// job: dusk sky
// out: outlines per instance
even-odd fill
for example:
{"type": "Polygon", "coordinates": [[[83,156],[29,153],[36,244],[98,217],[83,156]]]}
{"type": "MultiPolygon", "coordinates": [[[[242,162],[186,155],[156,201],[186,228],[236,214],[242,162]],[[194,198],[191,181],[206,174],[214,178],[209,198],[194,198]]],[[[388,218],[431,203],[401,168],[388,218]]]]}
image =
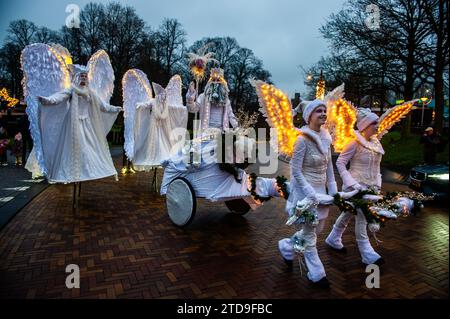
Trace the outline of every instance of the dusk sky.
{"type": "MultiPolygon", "coordinates": [[[[320,34],[318,28],[325,23],[326,19],[331,13],[340,11],[345,0],[322,0],[310,1],[288,0],[208,0],[191,1],[171,0],[158,1],[131,0],[120,2],[134,7],[138,15],[148,23],[155,30],[165,17],[178,19],[187,32],[188,47],[195,41],[204,37],[223,36],[230,36],[236,38],[240,46],[253,50],[256,56],[262,59],[265,68],[271,72],[273,80],[278,87],[291,95],[295,92],[305,92],[304,75],[298,66],[301,65],[307,68],[329,52],[327,44],[320,34]]],[[[0,0],[0,40],[4,41],[9,22],[18,19],[27,19],[40,26],[45,26],[54,30],[59,30],[64,23],[68,15],[65,11],[66,6],[71,3],[76,4],[81,8],[90,1],[86,0],[79,1],[43,0],[32,1],[20,0],[8,1],[0,0]]],[[[111,1],[92,1],[96,2],[107,3],[111,1]]]]}

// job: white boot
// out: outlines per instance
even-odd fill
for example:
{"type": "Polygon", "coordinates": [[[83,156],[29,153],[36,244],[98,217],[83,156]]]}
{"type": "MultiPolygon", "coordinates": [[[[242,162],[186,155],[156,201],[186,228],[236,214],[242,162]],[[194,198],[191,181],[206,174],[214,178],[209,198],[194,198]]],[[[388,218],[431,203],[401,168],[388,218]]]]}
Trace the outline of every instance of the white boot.
{"type": "Polygon", "coordinates": [[[363,213],[359,211],[356,216],[355,221],[355,234],[357,243],[362,260],[363,264],[372,264],[378,261],[378,260],[382,260],[380,255],[374,250],[370,242],[369,238],[367,234],[367,222],[365,217],[363,213]]]}
{"type": "Polygon", "coordinates": [[[341,250],[345,247],[344,246],[342,242],[342,236],[353,214],[344,212],[340,214],[340,215],[333,226],[332,230],[328,236],[325,241],[329,246],[337,250],[341,250]]]}

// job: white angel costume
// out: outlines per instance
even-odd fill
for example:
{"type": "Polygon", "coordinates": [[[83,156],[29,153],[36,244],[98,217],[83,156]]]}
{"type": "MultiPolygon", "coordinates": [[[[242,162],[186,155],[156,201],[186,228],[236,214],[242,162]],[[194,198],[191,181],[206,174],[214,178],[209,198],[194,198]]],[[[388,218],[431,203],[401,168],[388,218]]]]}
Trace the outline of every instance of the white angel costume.
{"type": "MultiPolygon", "coordinates": [[[[343,148],[337,160],[336,165],[343,182],[342,191],[372,189],[380,190],[382,182],[380,171],[380,164],[384,151],[380,141],[381,137],[401,118],[409,112],[412,108],[413,103],[409,102],[386,111],[381,118],[380,118],[369,109],[359,108],[356,115],[358,131],[354,131],[351,127],[345,131],[350,131],[353,137],[343,148]],[[378,133],[367,139],[359,133],[363,131],[375,122],[379,126],[378,133]],[[350,168],[346,169],[348,164],[350,164],[350,168]]],[[[367,221],[365,216],[361,211],[357,211],[355,218],[355,234],[358,247],[362,260],[364,264],[382,263],[383,261],[380,255],[375,251],[370,242],[367,232],[367,221]]],[[[330,233],[325,241],[327,245],[336,250],[346,252],[342,241],[342,236],[353,214],[348,212],[342,212],[336,221],[330,233]]],[[[356,112],[355,107],[350,107],[347,112],[356,112]]]]}
{"type": "Polygon", "coordinates": [[[233,112],[230,101],[228,97],[229,90],[226,82],[224,78],[224,73],[222,69],[218,68],[213,68],[204,92],[196,99],[197,92],[191,88],[189,90],[186,95],[187,105],[190,113],[200,113],[200,128],[202,132],[209,128],[213,128],[225,131],[229,129],[231,123],[232,128],[237,128],[238,122],[233,112]]]}
{"type": "Polygon", "coordinates": [[[173,76],[165,89],[158,84],[153,83],[153,88],[155,92],[155,99],[153,97],[150,85],[146,75],[138,69],[133,69],[126,72],[123,79],[123,91],[125,114],[125,151],[127,156],[133,163],[133,167],[137,170],[146,170],[160,166],[166,160],[179,151],[184,144],[187,121],[187,108],[183,105],[181,91],[182,82],[179,75],[173,76]]]}
{"type": "MultiPolygon", "coordinates": [[[[298,201],[300,201],[307,197],[317,201],[318,194],[329,194],[334,195],[337,191],[331,158],[331,137],[325,129],[321,128],[320,133],[314,131],[307,126],[301,128],[301,134],[295,143],[292,158],[290,162],[291,182],[291,192],[286,204],[286,209],[290,216],[293,214],[298,201]]],[[[316,246],[317,236],[323,229],[324,225],[324,220],[328,217],[329,206],[323,206],[319,205],[316,209],[319,221],[318,226],[305,223],[300,231],[295,234],[294,236],[306,242],[305,246],[304,255],[306,266],[308,270],[308,278],[313,282],[317,282],[326,277],[325,270],[318,254],[316,246]]],[[[284,259],[289,260],[294,260],[294,243],[292,238],[286,238],[279,241],[279,249],[284,259]]],[[[310,115],[318,106],[325,106],[324,101],[316,100],[307,105],[303,115],[305,120],[308,124],[310,115]]]]}
{"type": "Polygon", "coordinates": [[[52,183],[71,183],[92,180],[117,175],[111,156],[106,138],[118,114],[123,108],[108,105],[113,89],[114,74],[107,54],[102,50],[94,54],[90,60],[87,67],[76,65],[71,65],[72,83],[70,83],[69,69],[61,55],[53,48],[44,44],[33,44],[26,47],[22,53],[22,66],[25,75],[24,82],[24,88],[27,105],[27,112],[30,119],[30,128],[34,143],[33,149],[26,166],[35,176],[43,175],[52,183]],[[79,76],[82,72],[87,74],[89,86],[80,86],[79,76]],[[41,96],[42,105],[38,100],[37,96],[41,96]]]}
{"type": "MultiPolygon", "coordinates": [[[[323,197],[332,198],[326,194],[334,195],[337,191],[334,175],[330,149],[332,138],[323,126],[318,133],[307,126],[297,129],[293,123],[293,114],[298,111],[293,109],[287,95],[272,85],[259,81],[251,81],[257,93],[261,111],[269,125],[273,128],[276,134],[272,134],[270,144],[280,155],[290,159],[290,182],[289,189],[290,193],[286,205],[286,210],[290,217],[286,224],[290,225],[298,211],[299,206],[304,206],[304,201],[315,204],[308,210],[317,222],[306,221],[301,223],[302,228],[291,237],[280,240],[278,244],[280,252],[284,259],[289,262],[293,260],[297,252],[303,254],[308,272],[308,279],[321,285],[326,283],[326,274],[316,248],[317,234],[321,232],[324,226],[324,222],[328,214],[330,202],[322,202],[323,197]]],[[[304,107],[302,115],[307,124],[311,114],[318,106],[326,106],[329,99],[337,95],[334,90],[332,96],[328,96],[323,100],[305,101],[301,103],[304,107]]]]}

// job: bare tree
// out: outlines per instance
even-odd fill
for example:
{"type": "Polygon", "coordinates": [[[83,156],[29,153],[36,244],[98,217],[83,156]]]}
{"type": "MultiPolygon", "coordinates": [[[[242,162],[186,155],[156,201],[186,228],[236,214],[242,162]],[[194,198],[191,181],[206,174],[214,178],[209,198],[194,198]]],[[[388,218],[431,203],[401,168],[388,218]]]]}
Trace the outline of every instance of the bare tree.
{"type": "MultiPolygon", "coordinates": [[[[350,0],[342,11],[337,14],[331,16],[326,25],[321,28],[321,32],[331,43],[333,48],[340,54],[344,54],[351,57],[359,57],[371,62],[372,66],[376,68],[381,74],[380,86],[392,88],[402,95],[405,100],[413,99],[415,93],[422,84],[418,62],[427,46],[427,41],[430,31],[423,18],[427,0],[350,0]],[[376,5],[380,15],[380,24],[378,28],[369,29],[366,25],[367,14],[365,9],[370,5],[376,5]]],[[[410,128],[410,118],[409,116],[402,127],[403,136],[409,134],[410,128]]]]}
{"type": "Polygon", "coordinates": [[[449,60],[449,49],[448,28],[449,20],[448,1],[440,0],[431,0],[425,5],[426,21],[431,32],[429,46],[430,55],[422,57],[423,74],[432,79],[432,83],[434,86],[435,114],[435,125],[438,130],[441,130],[444,122],[444,73],[446,69],[448,74],[449,60]]]}
{"type": "Polygon", "coordinates": [[[158,50],[158,55],[167,75],[170,76],[178,64],[183,61],[183,58],[185,53],[186,33],[181,24],[175,19],[169,19],[165,18],[155,34],[158,50]]]}
{"type": "Polygon", "coordinates": [[[49,29],[50,28],[44,27],[38,27],[36,31],[33,41],[33,42],[46,43],[56,43],[60,42],[60,38],[57,32],[49,29]]]}
{"type": "Polygon", "coordinates": [[[7,38],[7,42],[11,42],[16,44],[20,47],[24,47],[29,44],[33,42],[37,30],[37,26],[34,23],[27,20],[21,19],[23,20],[18,20],[12,21],[9,25],[7,38]]]}

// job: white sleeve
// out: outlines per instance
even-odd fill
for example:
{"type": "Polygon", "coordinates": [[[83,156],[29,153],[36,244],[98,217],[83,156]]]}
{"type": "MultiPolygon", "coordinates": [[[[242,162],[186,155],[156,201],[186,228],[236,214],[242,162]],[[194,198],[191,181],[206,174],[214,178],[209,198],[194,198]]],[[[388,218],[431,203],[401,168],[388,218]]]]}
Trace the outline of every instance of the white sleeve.
{"type": "Polygon", "coordinates": [[[356,152],[357,146],[357,141],[352,141],[346,145],[336,161],[336,165],[343,182],[343,189],[351,187],[359,183],[355,180],[347,169],[347,165],[353,157],[356,152]]]}
{"type": "Polygon", "coordinates": [[[137,103],[136,108],[143,109],[149,109],[151,110],[154,106],[155,102],[156,104],[156,100],[157,99],[153,98],[145,102],[143,102],[137,103]]]}
{"type": "Polygon", "coordinates": [[[70,98],[71,94],[71,93],[70,89],[66,89],[64,90],[59,92],[52,95],[48,97],[42,97],[41,103],[44,105],[56,105],[68,100],[70,98]]]}
{"type": "Polygon", "coordinates": [[[117,106],[113,106],[109,104],[104,102],[99,99],[101,103],[100,104],[101,111],[108,113],[117,113],[121,111],[122,109],[122,108],[117,106]]]}
{"type": "Polygon", "coordinates": [[[189,112],[194,113],[198,112],[200,110],[200,106],[202,103],[204,98],[204,94],[201,94],[197,99],[196,101],[195,97],[195,93],[194,93],[191,95],[188,90],[188,92],[186,95],[186,101],[187,107],[189,112]]]}
{"type": "Polygon", "coordinates": [[[337,185],[335,179],[334,170],[332,161],[331,150],[328,152],[328,156],[327,173],[327,184],[328,194],[330,195],[334,195],[338,192],[337,187],[337,185]]]}
{"type": "Polygon", "coordinates": [[[316,193],[314,189],[307,181],[302,172],[304,158],[307,151],[306,143],[302,137],[299,137],[294,145],[293,155],[290,162],[292,178],[294,178],[297,183],[301,188],[304,194],[308,197],[314,197],[316,193]]]}

